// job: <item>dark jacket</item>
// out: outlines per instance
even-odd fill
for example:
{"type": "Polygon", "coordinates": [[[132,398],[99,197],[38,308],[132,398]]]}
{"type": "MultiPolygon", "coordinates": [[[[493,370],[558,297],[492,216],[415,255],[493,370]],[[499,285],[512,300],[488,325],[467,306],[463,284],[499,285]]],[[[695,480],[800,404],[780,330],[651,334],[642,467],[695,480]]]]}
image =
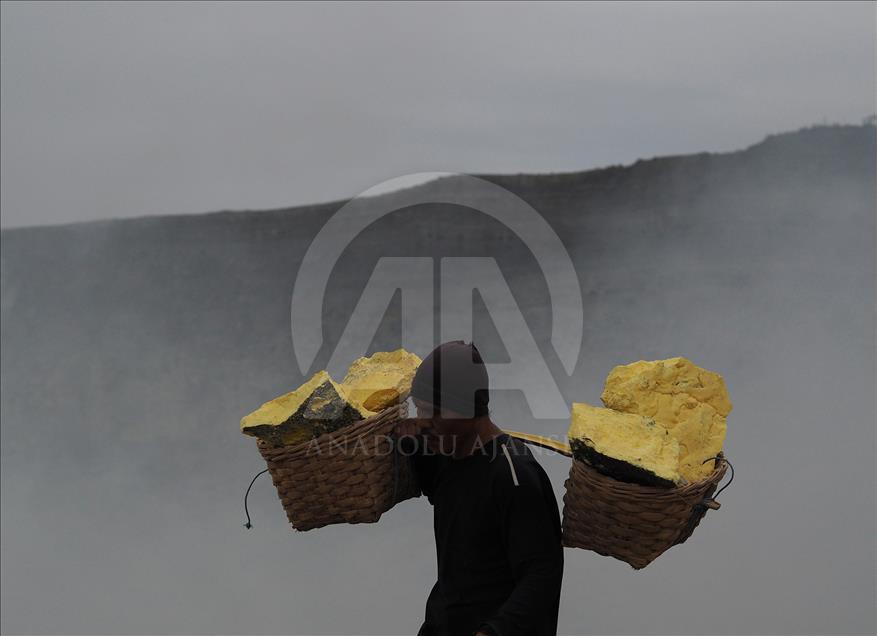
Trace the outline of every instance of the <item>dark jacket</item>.
{"type": "Polygon", "coordinates": [[[456,459],[443,455],[425,453],[414,455],[414,464],[423,491],[433,506],[438,578],[427,600],[425,621],[417,636],[470,636],[479,630],[498,636],[556,636],[563,567],[560,520],[556,498],[546,473],[523,443],[504,434],[487,443],[468,458],[456,459]]]}

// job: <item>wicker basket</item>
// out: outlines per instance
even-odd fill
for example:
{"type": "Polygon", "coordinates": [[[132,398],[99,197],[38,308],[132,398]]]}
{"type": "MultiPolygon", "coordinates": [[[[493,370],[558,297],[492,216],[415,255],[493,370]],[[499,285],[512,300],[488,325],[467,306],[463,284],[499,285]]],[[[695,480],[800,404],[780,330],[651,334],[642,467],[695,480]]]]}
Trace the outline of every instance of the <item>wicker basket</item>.
{"type": "Polygon", "coordinates": [[[627,562],[635,569],[643,568],[672,546],[680,544],[689,538],[708,509],[718,509],[719,504],[711,498],[728,465],[720,454],[714,461],[715,468],[711,475],[703,481],[670,489],[651,487],[618,481],[601,473],[586,463],[574,459],[565,487],[563,522],[563,542],[565,546],[583,548],[627,562]]]}
{"type": "Polygon", "coordinates": [[[407,405],[402,402],[371,417],[334,432],[325,434],[314,440],[289,446],[273,447],[259,439],[257,446],[264,459],[288,518],[294,529],[304,531],[338,523],[372,523],[378,521],[383,513],[399,502],[420,495],[409,458],[397,452],[391,434],[396,423],[407,415],[407,405]]]}

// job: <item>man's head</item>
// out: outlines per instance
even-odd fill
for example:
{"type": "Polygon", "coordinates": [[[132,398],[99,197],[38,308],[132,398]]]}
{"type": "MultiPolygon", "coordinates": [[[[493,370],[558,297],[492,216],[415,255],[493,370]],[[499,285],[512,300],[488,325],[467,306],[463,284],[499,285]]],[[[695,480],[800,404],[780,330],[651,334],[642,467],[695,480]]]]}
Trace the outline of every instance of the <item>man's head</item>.
{"type": "Polygon", "coordinates": [[[480,354],[474,344],[457,340],[438,345],[421,363],[412,382],[411,395],[418,410],[418,417],[432,420],[432,427],[441,435],[464,433],[471,424],[471,419],[488,415],[489,383],[487,371],[480,354]]]}

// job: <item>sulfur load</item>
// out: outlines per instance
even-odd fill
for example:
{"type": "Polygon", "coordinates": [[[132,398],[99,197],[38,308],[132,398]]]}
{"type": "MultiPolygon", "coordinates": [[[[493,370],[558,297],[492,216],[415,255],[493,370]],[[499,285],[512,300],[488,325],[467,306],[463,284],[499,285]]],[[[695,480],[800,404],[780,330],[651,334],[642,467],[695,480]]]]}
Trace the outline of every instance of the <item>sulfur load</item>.
{"type": "Polygon", "coordinates": [[[241,432],[266,440],[275,445],[297,444],[340,429],[362,419],[366,418],[407,398],[412,379],[421,361],[417,356],[402,349],[390,352],[379,352],[370,357],[359,358],[351,365],[343,382],[337,384],[326,371],[320,371],[297,389],[268,402],[241,420],[241,432]]]}
{"type": "Polygon", "coordinates": [[[685,358],[676,357],[665,360],[643,361],[615,367],[607,377],[601,399],[606,409],[574,403],[569,434],[570,444],[576,456],[616,479],[647,485],[669,486],[702,481],[714,470],[714,462],[703,462],[721,452],[727,430],[726,419],[732,408],[722,376],[697,366],[685,358]]]}
{"type": "Polygon", "coordinates": [[[422,360],[418,356],[401,348],[391,352],[378,352],[369,357],[358,358],[350,367],[342,383],[352,401],[357,404],[364,413],[372,414],[380,411],[407,398],[414,375],[422,360]]]}
{"type": "Polygon", "coordinates": [[[722,449],[727,430],[726,419],[732,407],[722,376],[697,366],[685,358],[677,357],[665,360],[642,361],[615,367],[607,378],[601,398],[605,406],[616,411],[639,415],[653,419],[667,430],[678,441],[680,448],[679,472],[687,482],[696,482],[708,477],[713,469],[713,462],[702,463],[707,459],[716,456],[722,449]]]}
{"type": "Polygon", "coordinates": [[[667,430],[651,419],[638,415],[623,413],[582,403],[573,403],[569,436],[571,449],[576,457],[589,463],[599,470],[622,481],[665,487],[671,487],[681,480],[678,470],[680,446],[667,430]]]}
{"type": "Polygon", "coordinates": [[[333,381],[327,372],[319,371],[307,382],[295,390],[264,404],[258,409],[241,420],[241,431],[246,434],[258,437],[277,445],[300,443],[339,429],[363,418],[359,409],[351,403],[345,389],[333,381]]]}

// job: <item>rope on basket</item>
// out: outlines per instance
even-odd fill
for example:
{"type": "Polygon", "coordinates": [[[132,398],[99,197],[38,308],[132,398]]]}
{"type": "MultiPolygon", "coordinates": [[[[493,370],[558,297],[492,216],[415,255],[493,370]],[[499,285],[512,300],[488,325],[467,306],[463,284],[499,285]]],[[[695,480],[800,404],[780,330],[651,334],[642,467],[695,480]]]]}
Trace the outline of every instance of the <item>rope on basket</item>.
{"type": "Polygon", "coordinates": [[[701,463],[704,464],[709,461],[720,461],[726,463],[730,469],[731,473],[730,480],[709,499],[705,499],[697,505],[708,507],[707,508],[715,510],[719,509],[720,503],[716,499],[719,495],[724,490],[733,482],[734,476],[734,466],[723,456],[717,456],[708,458],[701,463]]]}
{"type": "Polygon", "coordinates": [[[243,527],[250,529],[252,528],[250,517],[248,510],[247,500],[250,490],[258,477],[269,470],[266,468],[255,475],[246,491],[244,498],[244,502],[245,512],[247,519],[246,523],[243,524],[243,527]]]}
{"type": "MultiPolygon", "coordinates": [[[[392,501],[396,504],[399,490],[400,466],[400,452],[397,444],[393,443],[393,472],[394,476],[393,489],[393,497],[392,501]]],[[[244,498],[244,507],[247,520],[242,526],[250,530],[252,526],[250,515],[248,511],[248,495],[257,478],[270,470],[266,468],[255,475],[251,481],[246,491],[244,498]]]]}

